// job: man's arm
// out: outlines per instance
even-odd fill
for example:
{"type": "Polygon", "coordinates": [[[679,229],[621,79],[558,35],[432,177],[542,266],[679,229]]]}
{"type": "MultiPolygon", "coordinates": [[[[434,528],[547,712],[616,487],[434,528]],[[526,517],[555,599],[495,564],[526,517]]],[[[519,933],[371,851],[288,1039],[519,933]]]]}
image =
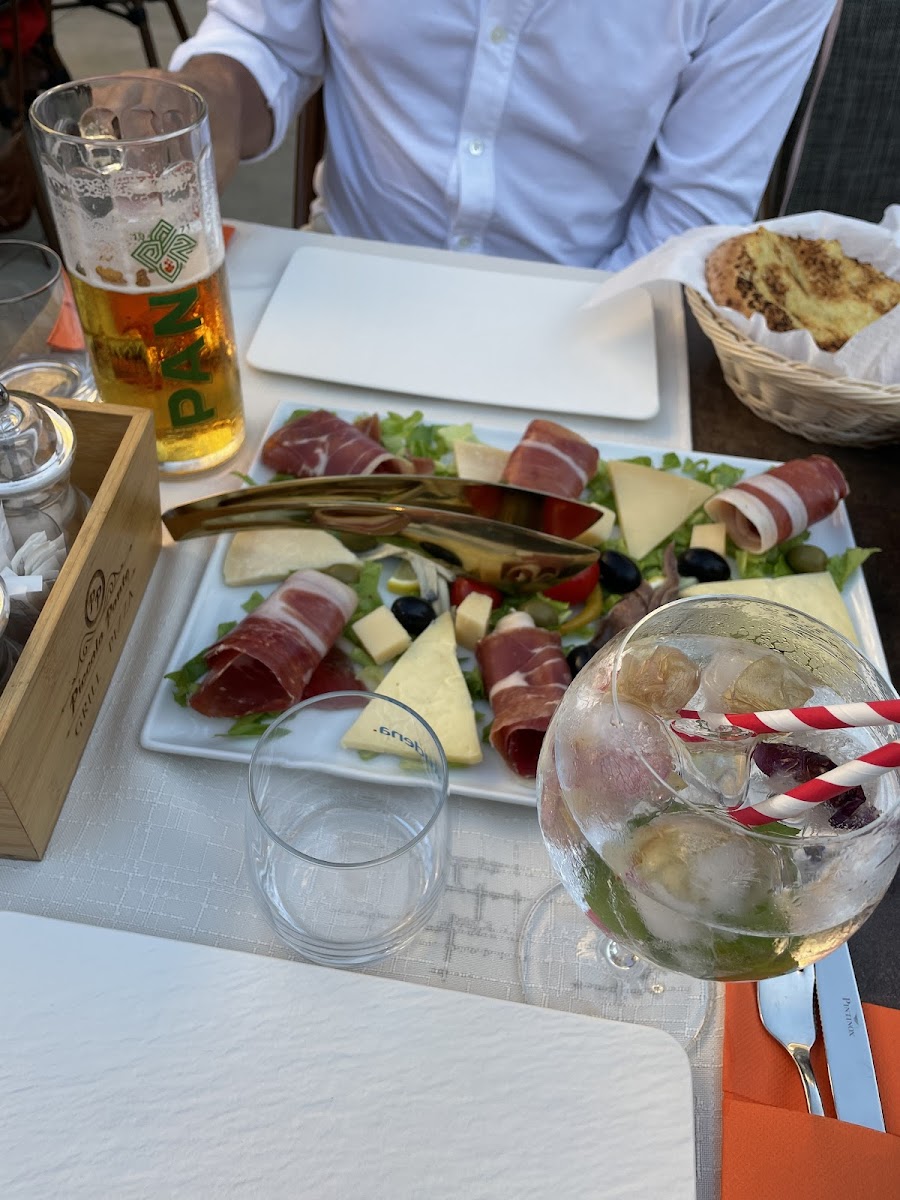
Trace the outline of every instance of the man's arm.
{"type": "Polygon", "coordinates": [[[684,230],[706,224],[745,224],[753,219],[774,160],[798,104],[834,6],[833,0],[725,0],[710,23],[703,43],[682,75],[678,91],[662,123],[653,154],[645,169],[622,243],[597,266],[617,270],[684,230]]]}
{"type": "Polygon", "coordinates": [[[190,59],[176,77],[201,93],[207,101],[217,156],[220,148],[227,149],[227,162],[221,163],[221,171],[230,178],[241,159],[257,157],[265,152],[273,140],[274,126],[272,114],[259,83],[242,63],[219,54],[207,54],[190,59]]]}
{"type": "Polygon", "coordinates": [[[194,37],[178,47],[172,57],[168,75],[196,88],[206,99],[209,109],[219,188],[229,181],[240,161],[257,158],[279,146],[292,117],[320,84],[323,71],[324,41],[317,0],[265,0],[261,4],[244,0],[209,0],[207,14],[194,37]]]}

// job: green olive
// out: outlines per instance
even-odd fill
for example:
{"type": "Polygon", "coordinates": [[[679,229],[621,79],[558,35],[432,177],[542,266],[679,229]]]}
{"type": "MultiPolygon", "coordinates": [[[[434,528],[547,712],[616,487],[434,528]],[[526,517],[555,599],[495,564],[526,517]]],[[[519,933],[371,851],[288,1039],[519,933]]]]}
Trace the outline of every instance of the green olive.
{"type": "Polygon", "coordinates": [[[812,573],[826,571],[828,559],[825,552],[819,547],[806,544],[802,544],[792,547],[786,554],[786,560],[791,570],[797,573],[812,573]]]}

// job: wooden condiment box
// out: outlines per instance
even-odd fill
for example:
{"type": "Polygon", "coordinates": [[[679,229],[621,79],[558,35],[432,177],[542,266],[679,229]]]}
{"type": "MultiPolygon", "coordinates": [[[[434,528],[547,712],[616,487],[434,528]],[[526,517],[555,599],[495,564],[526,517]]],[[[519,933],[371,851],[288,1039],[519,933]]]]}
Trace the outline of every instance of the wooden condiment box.
{"type": "Polygon", "coordinates": [[[159,480],[152,415],[141,410],[104,404],[61,402],[75,429],[77,439],[72,481],[91,497],[91,508],[12,675],[0,697],[0,855],[36,861],[43,856],[149,580],[161,543],[159,480]]]}

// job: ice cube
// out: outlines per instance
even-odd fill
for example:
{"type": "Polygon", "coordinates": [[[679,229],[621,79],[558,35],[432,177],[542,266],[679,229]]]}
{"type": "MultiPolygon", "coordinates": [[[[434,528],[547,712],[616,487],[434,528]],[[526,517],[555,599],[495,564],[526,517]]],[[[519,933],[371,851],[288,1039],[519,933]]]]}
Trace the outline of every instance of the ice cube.
{"type": "Polygon", "coordinates": [[[589,706],[575,706],[565,714],[568,719],[559,721],[555,728],[554,753],[559,782],[570,810],[590,840],[601,837],[598,832],[620,823],[637,811],[648,811],[672,795],[665,781],[677,770],[679,753],[663,722],[639,707],[625,703],[619,705],[618,716],[609,699],[589,706]]]}
{"type": "Polygon", "coordinates": [[[752,739],[746,741],[728,740],[712,740],[705,742],[692,742],[687,744],[690,777],[724,807],[735,807],[744,800],[750,779],[751,767],[752,739]]]}
{"type": "Polygon", "coordinates": [[[715,652],[701,671],[700,693],[692,707],[710,712],[726,712],[724,696],[746,668],[760,657],[760,651],[734,641],[727,648],[715,652]]]}
{"type": "Polygon", "coordinates": [[[659,645],[654,647],[630,650],[623,659],[616,681],[617,693],[619,697],[664,716],[673,716],[679,708],[685,708],[697,689],[700,679],[700,669],[686,654],[673,646],[659,645]]]}
{"type": "Polygon", "coordinates": [[[777,849],[749,836],[736,826],[734,830],[712,818],[696,813],[677,812],[663,814],[634,830],[628,847],[630,862],[629,877],[638,888],[662,903],[705,919],[728,920],[739,926],[756,906],[766,901],[776,889],[780,878],[777,849]]]}
{"type": "Polygon", "coordinates": [[[806,703],[814,695],[814,688],[779,655],[773,653],[761,657],[745,668],[726,691],[724,697],[727,712],[752,712],[797,707],[806,703]]]}

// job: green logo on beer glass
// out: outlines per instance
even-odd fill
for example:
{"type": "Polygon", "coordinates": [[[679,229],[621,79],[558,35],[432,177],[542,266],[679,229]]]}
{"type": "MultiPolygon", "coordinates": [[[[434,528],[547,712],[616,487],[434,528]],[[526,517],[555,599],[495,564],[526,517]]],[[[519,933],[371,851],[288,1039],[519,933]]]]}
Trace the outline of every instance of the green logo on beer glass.
{"type": "Polygon", "coordinates": [[[150,233],[143,238],[132,253],[132,257],[151,271],[155,271],[167,280],[175,280],[188,260],[192,251],[197,246],[197,241],[185,233],[180,233],[167,221],[160,219],[150,233]]]}

